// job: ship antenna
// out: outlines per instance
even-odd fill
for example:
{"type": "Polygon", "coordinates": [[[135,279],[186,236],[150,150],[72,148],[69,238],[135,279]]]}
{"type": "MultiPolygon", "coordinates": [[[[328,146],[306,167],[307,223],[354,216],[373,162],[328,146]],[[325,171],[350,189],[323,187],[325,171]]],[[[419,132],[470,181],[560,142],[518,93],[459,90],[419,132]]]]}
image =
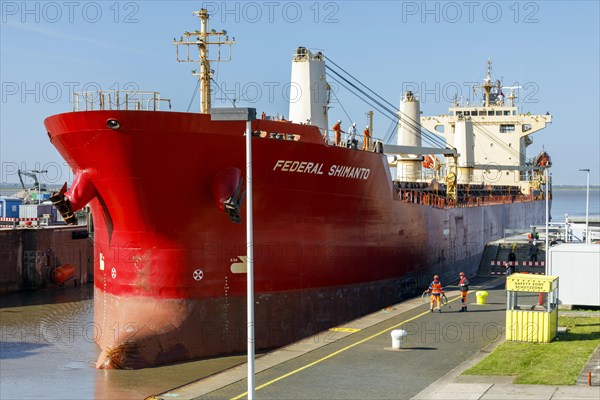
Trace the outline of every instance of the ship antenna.
{"type": "Polygon", "coordinates": [[[493,85],[492,86],[491,73],[491,69],[492,61],[488,59],[487,64],[487,76],[483,86],[485,93],[485,107],[489,107],[490,96],[490,92],[493,85]]]}
{"type": "Polygon", "coordinates": [[[199,17],[201,24],[201,31],[196,30],[192,32],[184,32],[183,36],[178,40],[174,39],[173,42],[177,49],[176,54],[178,62],[197,62],[200,66],[200,72],[192,71],[193,76],[198,76],[200,86],[199,90],[201,96],[200,113],[209,114],[211,109],[211,81],[213,73],[210,67],[210,62],[222,62],[231,60],[231,45],[235,43],[235,38],[229,39],[225,30],[218,32],[214,30],[208,31],[208,23],[209,15],[207,9],[202,9],[193,13],[193,14],[199,17]],[[209,45],[217,45],[217,56],[213,59],[209,59],[209,45]],[[228,45],[228,52],[224,58],[221,54],[221,45],[228,45]],[[187,50],[186,55],[180,55],[179,50],[179,46],[186,46],[187,50]],[[196,45],[198,53],[197,57],[191,54],[191,47],[196,45]],[[215,41],[211,41],[210,36],[216,36],[215,41]]]}
{"type": "Polygon", "coordinates": [[[490,93],[493,86],[491,78],[491,69],[492,61],[488,58],[487,65],[487,75],[485,80],[481,86],[474,86],[474,95],[475,93],[475,88],[482,88],[484,91],[484,107],[489,107],[490,105],[490,93]]]}

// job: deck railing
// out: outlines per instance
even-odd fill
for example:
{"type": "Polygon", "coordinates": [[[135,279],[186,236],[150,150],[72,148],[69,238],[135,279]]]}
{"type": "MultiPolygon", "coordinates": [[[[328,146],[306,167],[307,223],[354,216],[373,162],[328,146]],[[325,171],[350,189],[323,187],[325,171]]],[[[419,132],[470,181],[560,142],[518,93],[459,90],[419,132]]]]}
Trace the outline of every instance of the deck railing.
{"type": "Polygon", "coordinates": [[[475,207],[485,205],[505,204],[519,202],[528,202],[536,200],[541,200],[541,198],[536,198],[532,195],[522,195],[524,194],[512,195],[508,194],[502,195],[472,196],[462,196],[456,199],[451,199],[445,196],[427,192],[408,189],[397,189],[399,199],[404,202],[429,206],[436,208],[454,208],[475,207]]]}
{"type": "Polygon", "coordinates": [[[136,91],[110,90],[105,91],[97,91],[77,92],[73,93],[73,111],[115,110],[160,111],[161,102],[166,102],[171,110],[171,99],[161,98],[160,92],[136,91]]]}

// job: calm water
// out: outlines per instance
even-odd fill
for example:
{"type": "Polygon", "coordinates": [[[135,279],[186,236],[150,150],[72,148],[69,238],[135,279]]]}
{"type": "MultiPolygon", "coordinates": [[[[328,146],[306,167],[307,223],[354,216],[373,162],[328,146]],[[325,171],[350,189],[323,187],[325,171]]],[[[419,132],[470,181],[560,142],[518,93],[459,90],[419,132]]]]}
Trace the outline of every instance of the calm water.
{"type": "Polygon", "coordinates": [[[141,399],[207,376],[245,361],[245,356],[234,356],[142,370],[98,370],[94,368],[99,352],[94,342],[92,284],[83,288],[72,288],[62,291],[42,292],[25,292],[0,296],[0,377],[0,400],[15,399],[141,399]]]}
{"type": "MultiPolygon", "coordinates": [[[[572,216],[578,215],[581,216],[585,216],[586,210],[586,190],[572,190],[553,190],[553,197],[551,213],[553,223],[554,222],[564,222],[564,217],[566,213],[572,216]]],[[[596,216],[600,215],[600,190],[590,190],[589,203],[589,212],[590,216],[594,215],[596,216]]]]}
{"type": "MultiPolygon", "coordinates": [[[[243,355],[135,371],[101,371],[94,368],[99,352],[93,341],[94,330],[93,319],[92,286],[52,292],[26,292],[0,296],[0,399],[29,399],[34,398],[57,399],[140,399],[201,378],[244,361],[243,355]]],[[[555,190],[552,208],[553,222],[564,222],[564,214],[585,215],[585,190],[555,190]]],[[[600,190],[590,191],[590,215],[600,215],[600,190]]]]}

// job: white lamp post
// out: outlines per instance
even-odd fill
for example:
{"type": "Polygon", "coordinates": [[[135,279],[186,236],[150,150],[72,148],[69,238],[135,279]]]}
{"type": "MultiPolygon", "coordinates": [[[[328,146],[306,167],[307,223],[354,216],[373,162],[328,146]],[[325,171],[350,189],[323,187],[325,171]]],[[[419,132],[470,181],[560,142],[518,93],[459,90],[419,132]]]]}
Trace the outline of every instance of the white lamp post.
{"type": "Polygon", "coordinates": [[[545,269],[545,275],[548,276],[550,271],[549,266],[549,259],[548,255],[549,251],[549,182],[549,177],[548,170],[547,166],[544,170],[545,180],[545,263],[544,261],[545,269]]]}
{"type": "Polygon", "coordinates": [[[255,358],[254,303],[254,276],[253,271],[254,267],[253,256],[253,225],[252,168],[252,140],[251,121],[249,118],[246,122],[246,188],[247,236],[247,336],[248,378],[248,400],[255,399],[255,358]]]}
{"type": "Polygon", "coordinates": [[[247,375],[248,389],[247,396],[248,400],[253,400],[255,396],[255,332],[254,327],[255,323],[254,318],[254,281],[253,240],[252,187],[252,137],[251,122],[256,119],[256,109],[252,108],[213,108],[211,111],[211,119],[214,121],[246,121],[245,131],[246,157],[246,206],[247,262],[247,359],[247,375]]]}
{"type": "Polygon", "coordinates": [[[579,171],[586,172],[587,174],[586,196],[586,220],[585,218],[586,226],[586,244],[590,244],[589,223],[589,185],[590,169],[579,169],[579,171]]]}

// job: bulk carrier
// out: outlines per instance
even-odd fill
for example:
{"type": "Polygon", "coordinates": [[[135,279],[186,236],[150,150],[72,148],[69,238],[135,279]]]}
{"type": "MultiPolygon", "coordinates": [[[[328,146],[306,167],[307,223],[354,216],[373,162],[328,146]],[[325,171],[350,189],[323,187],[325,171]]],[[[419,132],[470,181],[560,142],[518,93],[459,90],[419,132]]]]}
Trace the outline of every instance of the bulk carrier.
{"type": "Polygon", "coordinates": [[[485,97],[482,105],[453,104],[446,116],[421,117],[418,98],[408,91],[399,102],[397,144],[385,144],[380,140],[367,138],[365,145],[337,145],[330,137],[328,128],[329,90],[325,54],[299,47],[292,56],[292,83],[309,95],[290,105],[289,122],[255,117],[246,109],[211,109],[211,61],[221,61],[221,47],[233,44],[224,31],[207,30],[207,10],[199,10],[201,28],[174,41],[179,61],[195,61],[189,50],[198,51],[201,113],[160,111],[168,101],[155,92],[104,92],[75,94],[73,111],[45,119],[49,139],[76,174],[70,190],[65,187],[51,198],[67,222],[73,221],[73,213],[89,203],[94,221],[94,315],[97,342],[101,350],[97,368],[143,368],[246,350],[246,227],[244,221],[245,121],[230,120],[243,110],[251,121],[253,160],[254,271],[256,348],[265,349],[281,346],[394,303],[426,287],[433,272],[452,280],[460,270],[474,274],[486,243],[502,237],[506,231],[544,222],[543,170],[551,165],[546,153],[532,161],[524,158],[531,134],[551,123],[551,115],[520,114],[511,95],[505,105],[500,83],[491,82],[491,69],[481,87],[485,97]],[[165,199],[173,194],[157,191],[155,182],[168,182],[173,188],[186,187],[191,195],[174,199],[173,209],[165,209],[165,199]],[[422,146],[422,134],[428,130],[447,143],[441,148],[422,146]],[[218,46],[218,56],[210,60],[208,46],[218,46]],[[172,173],[174,169],[188,171],[185,175],[172,173]]]}

